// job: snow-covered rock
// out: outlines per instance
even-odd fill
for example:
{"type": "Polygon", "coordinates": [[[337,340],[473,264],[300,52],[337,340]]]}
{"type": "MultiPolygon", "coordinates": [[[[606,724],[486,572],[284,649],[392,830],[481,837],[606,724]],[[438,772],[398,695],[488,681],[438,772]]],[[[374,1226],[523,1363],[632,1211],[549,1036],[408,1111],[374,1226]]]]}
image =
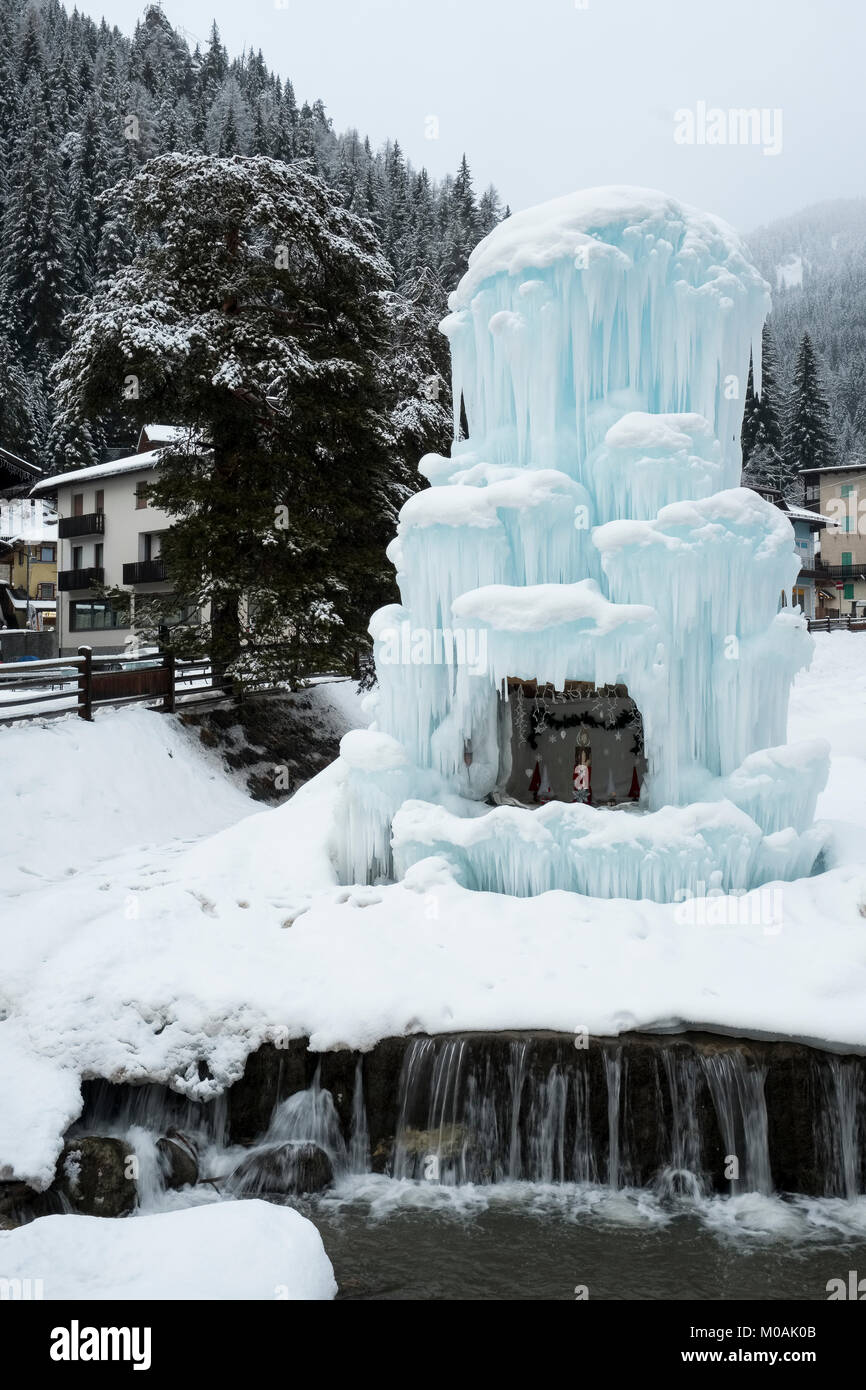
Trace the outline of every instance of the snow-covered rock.
{"type": "Polygon", "coordinates": [[[315,1225],[294,1210],[257,1199],[208,1205],[121,1220],[72,1215],[50,1215],[10,1232],[0,1232],[0,1279],[41,1281],[42,1296],[49,1300],[328,1300],[338,1292],[332,1268],[315,1225]]]}

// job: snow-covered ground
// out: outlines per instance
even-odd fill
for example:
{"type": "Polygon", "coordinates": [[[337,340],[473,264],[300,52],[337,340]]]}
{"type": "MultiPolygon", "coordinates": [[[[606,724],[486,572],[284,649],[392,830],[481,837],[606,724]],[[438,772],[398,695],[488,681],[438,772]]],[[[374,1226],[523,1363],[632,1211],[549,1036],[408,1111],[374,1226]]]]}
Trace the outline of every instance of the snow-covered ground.
{"type": "Polygon", "coordinates": [[[315,1226],[294,1209],[252,1199],[142,1216],[128,1221],[73,1215],[49,1215],[10,1232],[0,1232],[0,1268],[3,1278],[30,1281],[31,1295],[47,1299],[190,1300],[328,1300],[338,1292],[333,1270],[315,1226]]]}
{"type": "Polygon", "coordinates": [[[814,665],[794,686],[789,737],[826,736],[834,749],[831,776],[817,812],[834,827],[832,867],[819,877],[763,889],[747,899],[680,905],[591,899],[557,892],[526,900],[471,893],[456,884],[442,861],[418,863],[402,883],[382,888],[338,887],[327,846],[341,771],[334,765],[277,809],[260,812],[218,772],[216,763],[174,722],[141,710],[101,716],[89,730],[75,719],[0,734],[0,751],[18,789],[0,853],[14,893],[0,929],[0,1175],[50,1182],[62,1133],[80,1109],[80,1076],[161,1080],[191,1094],[209,1095],[240,1076],[246,1054],[269,1036],[310,1034],[313,1047],[370,1046],[383,1036],[420,1031],[587,1028],[594,1033],[693,1025],[730,1032],[792,1036],[840,1047],[866,1046],[866,727],[866,635],[819,634],[814,665]],[[213,1079],[199,1080],[198,1060],[206,1060],[213,1079]]]}
{"type": "Polygon", "coordinates": [[[126,854],[149,857],[157,846],[178,845],[213,833],[253,812],[254,804],[227,779],[220,758],[208,752],[177,722],[138,706],[115,710],[100,710],[92,724],[75,716],[37,724],[23,723],[0,731],[0,755],[6,811],[0,856],[5,898],[75,876],[88,867],[126,854]]]}

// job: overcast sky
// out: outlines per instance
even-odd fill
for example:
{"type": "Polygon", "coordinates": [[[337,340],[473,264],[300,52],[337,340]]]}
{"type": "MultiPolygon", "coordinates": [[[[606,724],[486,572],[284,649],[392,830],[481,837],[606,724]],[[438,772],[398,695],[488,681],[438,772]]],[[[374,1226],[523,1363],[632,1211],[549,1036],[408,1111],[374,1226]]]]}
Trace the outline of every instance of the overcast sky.
{"type": "MultiPolygon", "coordinates": [[[[397,137],[409,158],[438,176],[454,169],[465,149],[479,189],[491,180],[515,210],[583,186],[626,182],[656,187],[724,216],[743,231],[822,199],[864,194],[866,7],[859,0],[459,0],[164,0],[165,13],[190,38],[205,40],[213,17],[231,54],[260,46],[269,67],[292,79],[299,103],[321,97],[338,130],[353,124],[376,144],[397,137]],[[761,108],[767,111],[763,144],[701,144],[699,102],[708,109],[761,108]],[[690,133],[684,110],[695,115],[694,143],[677,143],[690,133]]],[[[78,0],[79,8],[130,33],[145,7],[136,0],[78,0]]]]}

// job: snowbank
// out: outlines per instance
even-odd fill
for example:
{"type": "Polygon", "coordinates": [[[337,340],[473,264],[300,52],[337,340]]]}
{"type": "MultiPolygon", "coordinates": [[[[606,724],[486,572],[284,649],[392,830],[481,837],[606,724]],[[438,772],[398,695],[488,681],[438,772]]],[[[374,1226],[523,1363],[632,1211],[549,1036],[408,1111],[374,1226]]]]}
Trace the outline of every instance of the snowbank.
{"type": "Polygon", "coordinates": [[[41,1280],[42,1296],[49,1300],[325,1300],[334,1298],[338,1288],[320,1236],[313,1224],[293,1209],[257,1200],[220,1203],[122,1220],[72,1215],[51,1215],[0,1236],[0,1279],[41,1280]]]}
{"type": "Polygon", "coordinates": [[[0,860],[5,893],[16,894],[74,875],[85,867],[122,852],[210,834],[254,811],[254,803],[230,783],[218,758],[210,756],[178,722],[141,707],[98,711],[92,724],[73,715],[61,719],[19,725],[0,731],[0,748],[5,810],[0,860]]]}

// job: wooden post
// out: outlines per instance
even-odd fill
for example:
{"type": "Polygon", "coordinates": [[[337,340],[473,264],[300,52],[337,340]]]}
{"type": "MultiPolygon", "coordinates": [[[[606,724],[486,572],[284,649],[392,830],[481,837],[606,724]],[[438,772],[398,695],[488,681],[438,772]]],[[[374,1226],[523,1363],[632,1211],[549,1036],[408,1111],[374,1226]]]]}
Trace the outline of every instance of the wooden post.
{"type": "Polygon", "coordinates": [[[79,669],[78,682],[78,716],[92,722],[92,648],[88,646],[79,646],[78,651],[79,658],[83,658],[83,666],[79,669]]]}
{"type": "Polygon", "coordinates": [[[174,651],[166,651],[164,658],[165,669],[169,672],[169,685],[165,695],[162,708],[164,713],[175,713],[175,682],[176,660],[174,651]]]}

